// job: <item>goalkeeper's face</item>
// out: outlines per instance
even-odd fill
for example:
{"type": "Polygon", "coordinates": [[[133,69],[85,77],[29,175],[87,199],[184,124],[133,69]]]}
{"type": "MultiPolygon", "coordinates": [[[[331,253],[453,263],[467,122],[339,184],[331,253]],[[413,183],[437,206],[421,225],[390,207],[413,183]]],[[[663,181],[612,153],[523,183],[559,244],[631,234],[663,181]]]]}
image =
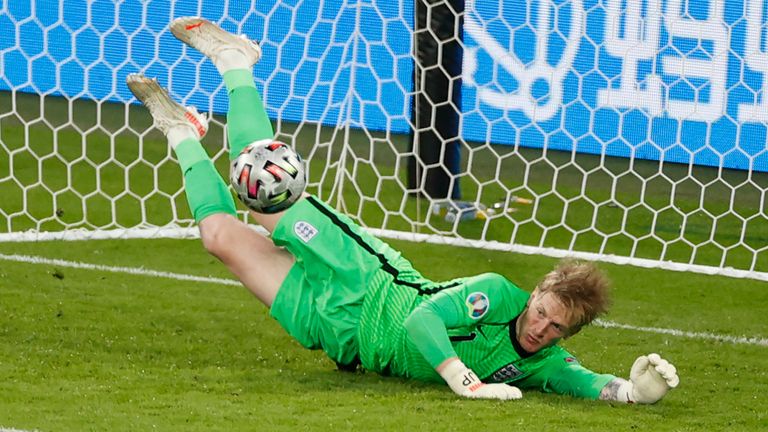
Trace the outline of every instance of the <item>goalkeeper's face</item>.
{"type": "Polygon", "coordinates": [[[529,299],[528,306],[519,319],[516,333],[518,341],[522,348],[531,353],[556,344],[562,338],[568,335],[569,323],[569,311],[558,298],[550,293],[541,293],[535,290],[529,299]]]}

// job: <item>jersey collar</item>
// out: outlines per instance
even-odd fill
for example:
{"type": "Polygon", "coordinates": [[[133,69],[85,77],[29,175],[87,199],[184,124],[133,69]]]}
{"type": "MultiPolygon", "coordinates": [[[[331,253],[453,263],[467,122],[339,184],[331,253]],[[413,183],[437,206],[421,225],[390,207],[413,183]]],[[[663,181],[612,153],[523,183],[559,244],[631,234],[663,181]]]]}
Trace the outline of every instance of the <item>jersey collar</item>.
{"type": "Polygon", "coordinates": [[[519,343],[516,336],[516,326],[519,316],[511,321],[509,325],[509,336],[513,347],[518,355],[522,358],[527,358],[532,356],[536,353],[531,353],[523,349],[523,348],[519,343]]]}

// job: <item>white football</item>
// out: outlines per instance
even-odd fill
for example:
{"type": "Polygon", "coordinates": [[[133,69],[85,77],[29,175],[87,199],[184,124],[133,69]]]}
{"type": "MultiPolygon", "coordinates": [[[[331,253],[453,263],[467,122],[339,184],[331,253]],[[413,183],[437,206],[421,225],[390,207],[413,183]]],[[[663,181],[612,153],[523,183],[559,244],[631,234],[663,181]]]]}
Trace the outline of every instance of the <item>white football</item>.
{"type": "Polygon", "coordinates": [[[299,199],[306,186],[306,173],[304,165],[300,157],[286,144],[278,141],[266,140],[252,143],[246,147],[232,163],[230,173],[230,181],[239,199],[248,207],[256,212],[269,214],[278,212],[288,208],[299,199]]]}

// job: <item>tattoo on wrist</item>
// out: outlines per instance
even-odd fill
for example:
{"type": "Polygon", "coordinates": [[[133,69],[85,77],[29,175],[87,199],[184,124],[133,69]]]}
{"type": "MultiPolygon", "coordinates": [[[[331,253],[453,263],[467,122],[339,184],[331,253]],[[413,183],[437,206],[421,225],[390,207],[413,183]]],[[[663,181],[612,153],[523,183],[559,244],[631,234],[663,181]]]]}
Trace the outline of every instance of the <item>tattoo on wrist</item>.
{"type": "Polygon", "coordinates": [[[618,378],[614,379],[604,386],[599,395],[599,400],[605,400],[614,401],[619,400],[619,391],[621,387],[625,380],[618,378]]]}

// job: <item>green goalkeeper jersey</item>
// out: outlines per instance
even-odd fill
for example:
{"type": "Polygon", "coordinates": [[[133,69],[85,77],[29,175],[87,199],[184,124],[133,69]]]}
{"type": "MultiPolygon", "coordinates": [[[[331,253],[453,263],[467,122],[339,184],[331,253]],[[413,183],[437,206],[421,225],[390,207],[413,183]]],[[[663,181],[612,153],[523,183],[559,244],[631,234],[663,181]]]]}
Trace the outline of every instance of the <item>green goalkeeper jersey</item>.
{"type": "Polygon", "coordinates": [[[597,374],[581,366],[573,356],[560,346],[552,346],[533,354],[526,353],[520,346],[515,336],[516,321],[526,306],[529,295],[499,274],[488,273],[472,277],[457,279],[444,284],[411,284],[394,282],[370,287],[363,303],[359,329],[360,359],[366,369],[382,373],[429,381],[443,381],[434,368],[446,359],[456,355],[486,383],[509,383],[524,389],[534,389],[586,398],[597,399],[603,387],[615,377],[607,374],[597,374]]]}
{"type": "Polygon", "coordinates": [[[484,381],[510,383],[522,387],[597,399],[600,391],[614,376],[594,373],[584,368],[564,349],[554,346],[529,355],[520,348],[515,337],[515,325],[530,295],[498,274],[484,274],[438,284],[426,279],[398,252],[316,198],[311,196],[297,202],[284,214],[272,235],[275,244],[286,247],[296,258],[296,262],[287,276],[273,302],[270,313],[300,344],[311,349],[321,348],[339,365],[351,365],[358,356],[364,368],[380,373],[430,381],[442,381],[434,368],[447,358],[457,356],[484,381]]]}

